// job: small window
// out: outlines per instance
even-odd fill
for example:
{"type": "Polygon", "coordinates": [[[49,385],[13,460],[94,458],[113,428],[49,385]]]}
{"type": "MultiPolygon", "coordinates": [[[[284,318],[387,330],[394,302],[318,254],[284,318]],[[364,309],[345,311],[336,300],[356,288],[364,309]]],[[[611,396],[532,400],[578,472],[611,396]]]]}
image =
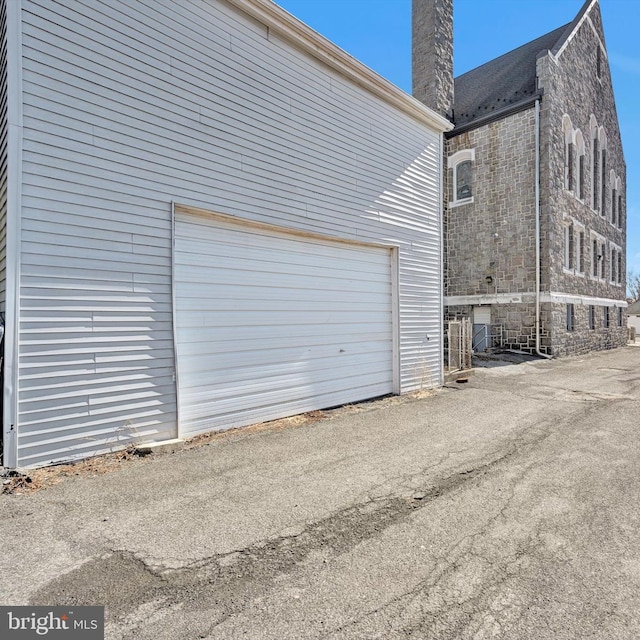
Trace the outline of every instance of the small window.
{"type": "Polygon", "coordinates": [[[618,226],[621,230],[623,225],[623,221],[622,214],[623,216],[622,203],[622,196],[620,193],[618,196],[618,226]]]}
{"type": "Polygon", "coordinates": [[[623,325],[623,309],[622,307],[618,307],[617,309],[618,323],[618,327],[622,327],[623,325]]]}
{"type": "Polygon", "coordinates": [[[563,265],[565,269],[571,269],[571,227],[565,224],[564,229],[564,254],[563,265]]]}
{"type": "Polygon", "coordinates": [[[584,257],[585,235],[585,231],[580,231],[577,236],[576,257],[576,271],[581,274],[585,273],[584,272],[584,257]]]}
{"type": "Polygon", "coordinates": [[[465,161],[456,166],[456,176],[455,180],[456,188],[456,199],[457,201],[469,199],[472,197],[471,176],[472,165],[471,161],[465,161]]]}
{"type": "Polygon", "coordinates": [[[607,177],[606,173],[607,159],[607,151],[603,143],[601,155],[601,203],[600,212],[601,216],[606,217],[607,191],[607,177]]]}
{"type": "Polygon", "coordinates": [[[567,332],[574,332],[574,304],[566,304],[566,320],[567,332]]]}
{"type": "Polygon", "coordinates": [[[600,175],[599,166],[599,149],[598,138],[593,138],[593,169],[592,173],[593,177],[592,184],[592,208],[597,212],[599,205],[599,179],[600,175]]]}
{"type": "Polygon", "coordinates": [[[576,154],[578,159],[576,165],[578,175],[576,177],[576,195],[580,200],[584,200],[584,139],[582,136],[582,132],[578,129],[576,132],[576,154]]]}
{"type": "Polygon", "coordinates": [[[620,250],[617,255],[617,282],[620,286],[622,283],[622,272],[623,274],[622,265],[622,253],[620,250]]]}
{"type": "Polygon", "coordinates": [[[618,262],[617,261],[617,253],[615,248],[611,248],[610,258],[611,262],[610,265],[610,269],[611,283],[616,283],[617,279],[617,274],[616,276],[618,262]]]}
{"type": "Polygon", "coordinates": [[[598,241],[594,239],[592,243],[591,257],[592,265],[592,275],[594,278],[598,278],[599,269],[598,265],[599,261],[598,250],[598,241]]]}
{"type": "Polygon", "coordinates": [[[590,304],[589,309],[589,326],[590,330],[595,330],[596,326],[596,317],[595,306],[590,304]]]}
{"type": "Polygon", "coordinates": [[[575,187],[574,170],[575,172],[575,147],[573,143],[569,143],[567,152],[568,156],[567,162],[568,162],[567,180],[567,184],[566,188],[570,191],[574,191],[575,187]]]}
{"type": "Polygon", "coordinates": [[[454,206],[473,202],[473,188],[472,184],[473,176],[473,163],[475,159],[475,149],[458,151],[448,158],[448,168],[452,170],[451,174],[452,188],[452,198],[450,205],[454,206]]]}
{"type": "Polygon", "coordinates": [[[574,173],[575,159],[574,132],[571,120],[567,114],[565,114],[562,121],[562,125],[564,141],[564,186],[566,190],[572,191],[574,188],[574,173]]]}
{"type": "Polygon", "coordinates": [[[604,313],[603,318],[603,325],[606,329],[610,327],[610,320],[609,307],[604,307],[603,310],[604,313]]]}

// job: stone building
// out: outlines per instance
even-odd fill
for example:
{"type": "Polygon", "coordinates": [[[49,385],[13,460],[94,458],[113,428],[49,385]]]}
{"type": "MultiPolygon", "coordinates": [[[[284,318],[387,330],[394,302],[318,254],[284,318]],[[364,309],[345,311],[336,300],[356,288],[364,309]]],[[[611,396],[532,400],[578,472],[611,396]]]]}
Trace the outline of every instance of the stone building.
{"type": "Polygon", "coordinates": [[[472,317],[475,351],[498,347],[558,356],[616,347],[626,343],[625,291],[626,253],[626,170],[598,0],[587,0],[573,21],[454,79],[452,72],[452,0],[413,0],[413,95],[453,121],[455,128],[446,135],[444,224],[445,246],[445,317],[472,317]]]}

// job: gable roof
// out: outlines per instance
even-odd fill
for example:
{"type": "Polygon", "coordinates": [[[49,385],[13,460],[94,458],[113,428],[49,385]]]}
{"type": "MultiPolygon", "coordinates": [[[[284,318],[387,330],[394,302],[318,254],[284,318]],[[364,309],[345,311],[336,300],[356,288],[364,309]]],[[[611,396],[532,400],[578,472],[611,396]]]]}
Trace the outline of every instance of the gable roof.
{"type": "Polygon", "coordinates": [[[578,13],[572,22],[567,25],[565,31],[550,51],[556,56],[581,24],[585,15],[598,0],[586,0],[578,13]]]}
{"type": "Polygon", "coordinates": [[[460,127],[468,128],[476,122],[503,112],[512,112],[520,105],[527,106],[537,94],[536,79],[536,60],[540,53],[548,50],[554,55],[559,54],[568,41],[581,25],[586,15],[598,0],[585,0],[579,12],[571,22],[455,78],[454,83],[454,120],[456,129],[460,127]]]}
{"type": "Polygon", "coordinates": [[[531,98],[537,92],[536,81],[536,59],[540,52],[552,49],[565,33],[569,25],[565,25],[458,77],[454,81],[454,119],[456,127],[469,123],[531,98]]]}

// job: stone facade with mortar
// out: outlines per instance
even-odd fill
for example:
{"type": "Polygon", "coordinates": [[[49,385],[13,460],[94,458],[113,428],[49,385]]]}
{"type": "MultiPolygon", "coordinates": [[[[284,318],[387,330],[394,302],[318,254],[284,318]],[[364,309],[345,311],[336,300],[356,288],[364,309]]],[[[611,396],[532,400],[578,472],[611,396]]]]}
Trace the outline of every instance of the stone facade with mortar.
{"type": "MultiPolygon", "coordinates": [[[[626,169],[599,5],[596,1],[585,14],[583,20],[555,57],[548,53],[539,57],[537,63],[538,85],[544,92],[541,104],[541,137],[540,141],[541,171],[542,260],[550,291],[571,294],[578,297],[574,305],[575,319],[573,331],[566,331],[566,304],[554,304],[551,331],[552,351],[554,355],[576,354],[624,345],[627,341],[625,302],[626,280],[626,169]],[[574,171],[572,190],[565,183],[565,136],[563,132],[563,116],[568,116],[575,135],[579,130],[584,140],[584,188],[581,200],[577,181],[577,156],[573,149],[574,171]],[[594,158],[591,131],[594,122],[601,135],[600,146],[606,138],[605,181],[599,170],[599,182],[604,185],[605,199],[599,189],[599,210],[594,210],[592,196],[594,188],[593,173],[594,158]],[[601,278],[601,265],[597,265],[595,278],[592,249],[594,239],[598,242],[605,272],[601,278]],[[570,227],[570,268],[565,268],[565,225],[570,227]],[[616,195],[616,203],[613,207],[611,173],[620,180],[621,188],[616,195]],[[578,236],[584,232],[585,244],[581,258],[582,269],[578,268],[578,236]],[[595,329],[591,328],[589,320],[590,306],[595,306],[595,329]],[[619,264],[612,265],[611,250],[620,251],[619,264]],[[610,325],[604,326],[605,307],[609,307],[610,325]],[[623,307],[621,327],[619,320],[619,307],[623,307]]],[[[596,164],[602,168],[601,158],[596,158],[596,164]]]]}
{"type": "MultiPolygon", "coordinates": [[[[464,149],[473,149],[475,158],[472,164],[472,203],[453,205],[453,168],[447,169],[445,180],[444,244],[445,248],[445,294],[451,301],[461,297],[482,297],[484,304],[500,298],[501,303],[492,303],[492,323],[496,328],[496,341],[505,347],[530,351],[535,347],[535,306],[529,302],[512,302],[513,294],[534,294],[535,287],[535,111],[530,108],[450,138],[446,144],[447,158],[464,149]]],[[[447,319],[473,314],[473,305],[447,304],[447,319]]]]}
{"type": "MultiPolygon", "coordinates": [[[[480,114],[474,122],[459,120],[445,143],[445,161],[461,151],[473,152],[471,196],[458,205],[454,196],[454,168],[446,170],[444,213],[446,319],[473,317],[474,307],[490,305],[494,345],[533,353],[536,349],[536,191],[535,187],[536,99],[540,106],[539,158],[540,162],[540,351],[549,355],[561,356],[617,347],[626,343],[625,291],[626,251],[626,173],[598,1],[589,0],[569,27],[547,35],[544,49],[534,51],[531,60],[531,90],[524,101],[506,95],[498,100],[496,115],[480,114]],[[599,187],[596,205],[593,200],[594,124],[599,138],[595,162],[599,182],[604,184],[604,199],[599,187]],[[582,190],[578,185],[578,150],[584,150],[582,190]],[[613,203],[612,185],[618,187],[613,203]]],[[[478,109],[492,110],[497,106],[485,104],[478,109]]]]}
{"type": "Polygon", "coordinates": [[[453,78],[453,0],[413,0],[412,9],[412,49],[413,93],[416,98],[430,106],[437,112],[446,117],[451,118],[453,114],[454,83],[453,78]]]}

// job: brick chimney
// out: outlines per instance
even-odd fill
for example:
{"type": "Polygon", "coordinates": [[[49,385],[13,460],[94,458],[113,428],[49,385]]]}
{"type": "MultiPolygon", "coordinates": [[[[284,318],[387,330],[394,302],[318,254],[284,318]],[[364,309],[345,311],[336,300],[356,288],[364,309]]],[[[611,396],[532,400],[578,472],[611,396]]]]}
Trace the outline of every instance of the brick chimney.
{"type": "Polygon", "coordinates": [[[454,87],[453,76],[453,0],[412,0],[412,74],[413,96],[440,114],[452,120],[453,116],[454,87]]]}

